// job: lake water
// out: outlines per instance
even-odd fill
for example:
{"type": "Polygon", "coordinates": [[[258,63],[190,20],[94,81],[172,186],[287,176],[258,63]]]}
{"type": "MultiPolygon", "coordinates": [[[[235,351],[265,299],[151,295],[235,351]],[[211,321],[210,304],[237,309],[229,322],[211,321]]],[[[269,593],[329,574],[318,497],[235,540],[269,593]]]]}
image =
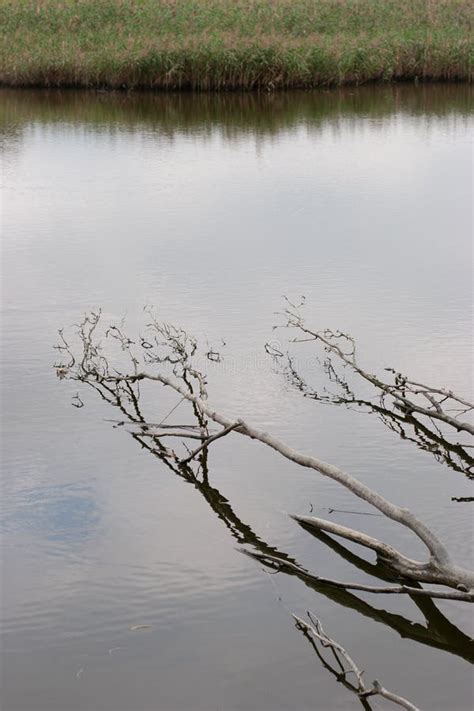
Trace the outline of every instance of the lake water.
{"type": "MultiPolygon", "coordinates": [[[[53,368],[57,328],[76,323],[84,312],[101,307],[107,320],[126,318],[132,334],[144,326],[143,306],[152,304],[160,318],[180,325],[223,352],[223,363],[208,364],[210,401],[225,413],[243,417],[300,449],[341,466],[400,505],[409,506],[434,529],[461,562],[472,562],[472,508],[450,498],[472,494],[467,479],[388,431],[376,418],[318,404],[289,388],[264,351],[266,340],[285,346],[285,333],[272,330],[285,296],[306,296],[306,316],[315,327],[348,330],[358,341],[360,359],[372,369],[392,365],[422,380],[468,394],[471,386],[472,220],[472,89],[466,86],[397,86],[324,92],[265,95],[143,95],[3,90],[0,94],[0,135],[2,162],[2,619],[2,708],[6,711],[295,711],[362,708],[359,701],[321,663],[290,617],[311,609],[367,674],[426,710],[468,711],[473,705],[469,605],[453,602],[417,604],[399,596],[350,595],[325,588],[313,590],[296,577],[270,573],[238,549],[255,535],[324,576],[373,584],[379,580],[300,528],[287,513],[327,515],[329,507],[347,512],[332,514],[334,520],[378,536],[415,556],[421,549],[408,533],[378,517],[350,514],[368,508],[332,482],[290,464],[261,445],[232,434],[216,444],[209,454],[209,480],[234,510],[223,514],[220,494],[189,485],[106,419],[118,416],[85,388],[79,391],[86,408],[70,407],[76,384],[57,379],[53,368]]],[[[156,389],[154,417],[162,417],[176,400],[156,389]]]]}

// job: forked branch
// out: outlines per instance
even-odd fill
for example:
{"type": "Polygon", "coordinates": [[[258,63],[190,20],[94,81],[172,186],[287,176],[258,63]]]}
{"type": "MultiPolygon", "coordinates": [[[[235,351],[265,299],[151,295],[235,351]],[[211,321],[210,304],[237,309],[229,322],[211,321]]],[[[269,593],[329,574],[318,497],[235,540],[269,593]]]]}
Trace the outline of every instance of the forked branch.
{"type": "Polygon", "coordinates": [[[417,707],[405,698],[386,689],[376,680],[368,688],[363,678],[364,673],[358,666],[343,646],[328,635],[323,628],[321,622],[308,611],[309,623],[297,616],[293,615],[297,628],[303,631],[312,642],[318,643],[325,649],[330,649],[340,669],[335,675],[342,680],[347,680],[348,674],[353,674],[355,680],[353,684],[346,684],[346,687],[350,688],[358,695],[361,700],[369,697],[378,695],[400,706],[408,711],[420,711],[417,707]]]}

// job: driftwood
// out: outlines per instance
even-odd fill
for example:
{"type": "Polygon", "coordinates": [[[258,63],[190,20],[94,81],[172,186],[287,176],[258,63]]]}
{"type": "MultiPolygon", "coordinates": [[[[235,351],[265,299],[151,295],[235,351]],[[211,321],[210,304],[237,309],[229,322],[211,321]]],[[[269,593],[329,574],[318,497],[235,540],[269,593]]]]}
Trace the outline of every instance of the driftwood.
{"type": "MultiPolygon", "coordinates": [[[[427,547],[428,557],[425,561],[410,559],[392,546],[351,528],[315,517],[295,518],[307,525],[346,539],[376,552],[378,558],[405,580],[447,586],[455,591],[446,591],[440,596],[470,602],[474,602],[474,573],[455,563],[438,537],[408,509],[397,506],[344,471],[313,456],[301,453],[270,434],[261,430],[242,419],[236,420],[216,411],[209,403],[205,376],[193,366],[192,359],[198,348],[197,342],[182,329],[158,322],[151,312],[147,335],[136,343],[123,333],[123,327],[110,326],[105,332],[105,337],[116,339],[132,366],[132,372],[125,373],[111,368],[96,332],[100,321],[100,312],[85,317],[78,329],[81,353],[77,359],[61,330],[60,335],[61,341],[57,348],[63,360],[56,364],[58,376],[85,382],[97,390],[114,405],[121,398],[126,398],[138,414],[139,387],[144,383],[158,383],[174,391],[191,404],[198,423],[203,445],[183,459],[188,462],[199,453],[207,450],[209,445],[218,438],[233,432],[259,441],[294,463],[317,472],[337,482],[390,519],[408,528],[427,547]],[[212,421],[223,428],[218,436],[209,434],[208,421],[212,421]],[[165,367],[172,369],[171,375],[165,374],[165,367]],[[148,370],[138,369],[144,363],[148,370]]],[[[137,415],[136,421],[150,429],[155,441],[170,433],[148,423],[142,423],[137,415]]],[[[163,448],[164,455],[177,463],[184,461],[172,448],[163,448]]],[[[431,417],[445,418],[438,408],[432,405],[431,417]]],[[[179,433],[180,439],[197,433],[184,430],[179,433]]],[[[439,597],[439,590],[427,590],[424,594],[439,597]]],[[[399,586],[398,593],[408,594],[407,586],[399,586]]],[[[406,396],[397,393],[397,397],[405,404],[406,396]]],[[[458,426],[470,430],[467,422],[458,426]]],[[[354,585],[335,581],[337,585],[354,585]]]]}

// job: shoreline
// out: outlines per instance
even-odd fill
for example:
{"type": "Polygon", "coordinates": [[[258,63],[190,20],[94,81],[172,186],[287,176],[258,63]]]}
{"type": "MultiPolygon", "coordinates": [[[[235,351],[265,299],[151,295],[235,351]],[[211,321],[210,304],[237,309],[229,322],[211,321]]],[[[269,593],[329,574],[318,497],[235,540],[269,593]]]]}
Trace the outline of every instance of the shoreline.
{"type": "Polygon", "coordinates": [[[427,113],[438,117],[448,116],[454,108],[459,116],[472,116],[473,85],[466,83],[428,83],[416,85],[407,82],[381,85],[368,84],[356,88],[342,87],[331,89],[295,90],[268,92],[197,92],[107,91],[91,89],[62,89],[0,88],[0,124],[22,125],[35,115],[36,120],[60,121],[68,124],[79,123],[87,124],[102,123],[135,127],[151,126],[170,135],[195,128],[210,130],[219,127],[233,136],[252,127],[260,136],[275,135],[281,130],[304,124],[309,131],[329,120],[342,120],[348,116],[369,117],[379,119],[391,116],[401,111],[414,116],[427,113]]]}
{"type": "Polygon", "coordinates": [[[85,92],[92,92],[96,94],[115,94],[130,95],[134,93],[163,95],[184,94],[244,94],[265,95],[274,93],[323,91],[330,92],[340,89],[377,88],[383,88],[409,86],[417,86],[421,87],[449,85],[473,86],[473,76],[457,78],[422,78],[416,77],[401,77],[389,80],[369,79],[362,81],[347,81],[340,83],[288,84],[270,87],[257,84],[251,87],[243,86],[207,87],[193,86],[189,84],[182,84],[178,86],[154,86],[137,84],[130,86],[126,84],[116,85],[114,83],[106,84],[76,83],[8,83],[0,81],[0,90],[72,92],[76,91],[85,92]]]}

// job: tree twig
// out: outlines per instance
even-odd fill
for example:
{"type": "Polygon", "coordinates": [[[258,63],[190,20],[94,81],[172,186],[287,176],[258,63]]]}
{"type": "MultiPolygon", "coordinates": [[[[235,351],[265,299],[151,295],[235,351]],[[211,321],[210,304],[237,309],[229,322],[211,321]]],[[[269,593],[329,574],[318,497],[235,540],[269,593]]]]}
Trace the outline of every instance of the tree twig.
{"type": "Polygon", "coordinates": [[[329,636],[324,630],[320,621],[312,615],[310,611],[306,611],[310,620],[309,623],[297,616],[293,614],[297,627],[320,642],[323,647],[331,649],[336,659],[344,670],[344,674],[353,673],[356,679],[357,685],[356,693],[362,698],[379,695],[387,699],[400,706],[408,711],[419,711],[421,710],[405,698],[386,689],[376,680],[375,680],[370,688],[367,687],[363,678],[364,672],[360,669],[344,647],[329,636]],[[349,670],[346,670],[341,659],[349,666],[349,670]]]}
{"type": "MultiPolygon", "coordinates": [[[[321,583],[347,590],[357,590],[363,592],[379,594],[398,594],[439,599],[446,599],[474,603],[474,593],[463,591],[427,589],[420,587],[415,587],[404,584],[396,586],[372,586],[363,584],[346,582],[324,577],[311,573],[295,563],[288,561],[282,561],[277,557],[267,554],[263,554],[258,557],[261,562],[272,563],[280,570],[287,568],[293,570],[299,575],[314,582],[321,583]]],[[[254,557],[252,553],[250,557],[254,557]]],[[[246,553],[245,549],[242,552],[246,553]]]]}
{"type": "Polygon", "coordinates": [[[201,446],[197,448],[189,454],[189,456],[185,458],[180,460],[179,464],[186,464],[194,458],[198,454],[204,449],[208,447],[211,443],[223,437],[232,431],[235,430],[241,426],[242,422],[243,421],[239,420],[234,423],[227,426],[219,432],[209,437],[203,442],[201,446]]]}

